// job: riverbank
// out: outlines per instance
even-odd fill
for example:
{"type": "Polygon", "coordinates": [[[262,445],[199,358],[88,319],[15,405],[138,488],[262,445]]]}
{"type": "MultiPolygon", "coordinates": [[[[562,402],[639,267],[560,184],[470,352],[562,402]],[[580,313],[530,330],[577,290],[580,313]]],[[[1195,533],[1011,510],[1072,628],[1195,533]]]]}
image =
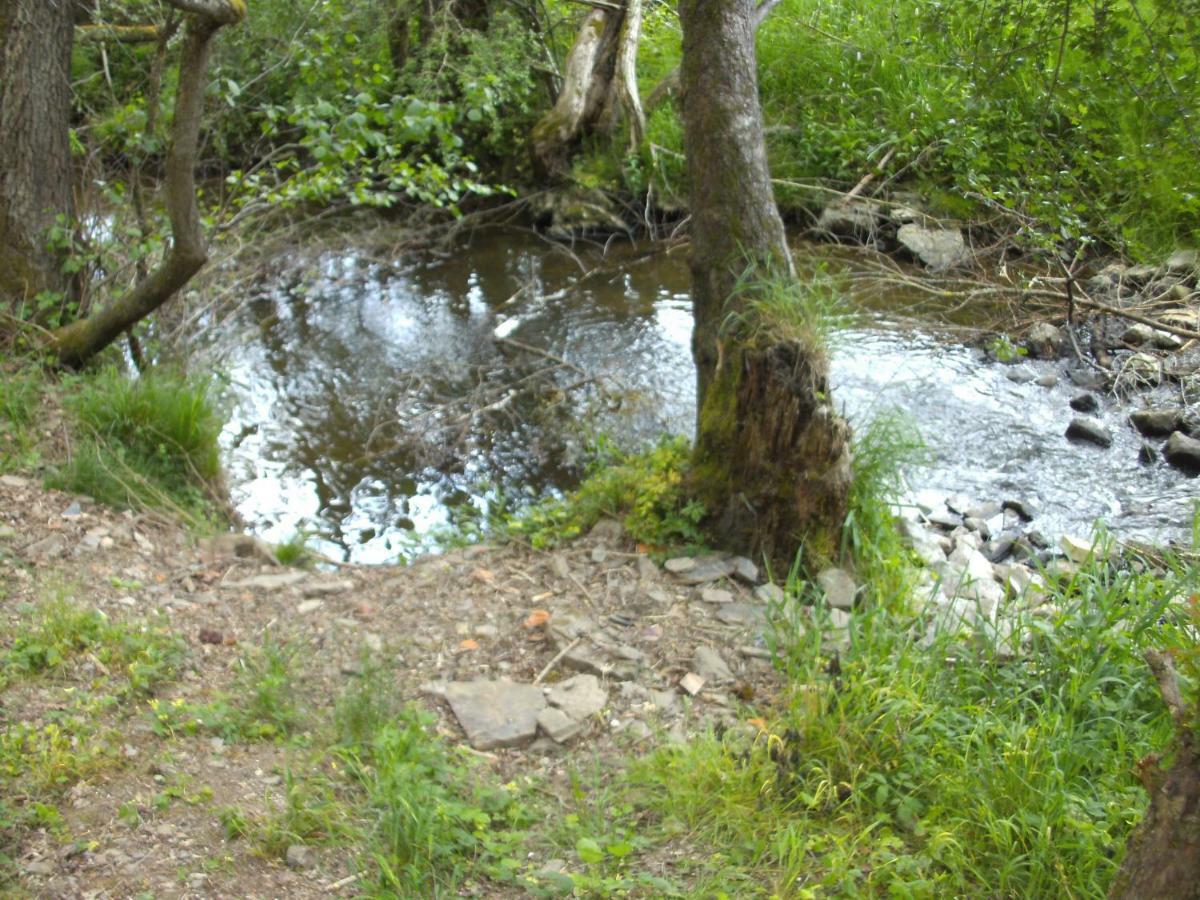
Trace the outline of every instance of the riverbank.
{"type": "Polygon", "coordinates": [[[710,896],[909,890],[1103,893],[1146,798],[1134,773],[1139,760],[1165,745],[1171,726],[1140,660],[1141,648],[1195,640],[1187,599],[1198,573],[1185,557],[1112,544],[1034,535],[1038,512],[1022,502],[978,503],[956,496],[908,510],[900,530],[869,531],[859,510],[855,568],[768,585],[748,561],[650,557],[611,519],[594,524],[583,538],[548,550],[480,545],[398,567],[335,566],[322,571],[280,567],[259,542],[228,537],[200,540],[163,515],[119,513],[11,474],[0,477],[0,588],[7,635],[0,658],[6,869],[12,887],[38,897],[99,891],[166,896],[360,896],[417,890],[480,897],[565,895],[710,896]]]}

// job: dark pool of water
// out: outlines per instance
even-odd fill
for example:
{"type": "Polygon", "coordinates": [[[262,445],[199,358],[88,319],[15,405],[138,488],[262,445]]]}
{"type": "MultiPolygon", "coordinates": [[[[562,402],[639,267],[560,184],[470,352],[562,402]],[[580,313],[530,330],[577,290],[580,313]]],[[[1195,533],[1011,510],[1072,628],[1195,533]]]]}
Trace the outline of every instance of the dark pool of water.
{"type": "MultiPolygon", "coordinates": [[[[302,530],[328,555],[363,562],[386,562],[427,544],[439,529],[474,518],[499,502],[518,503],[573,484],[597,428],[627,446],[690,430],[694,392],[689,346],[691,326],[686,260],[653,246],[562,249],[524,234],[478,238],[455,254],[383,261],[362,253],[323,253],[281,261],[281,270],[223,328],[204,354],[228,380],[232,414],[223,437],[235,504],[254,529],[269,540],[283,540],[302,530]]],[[[834,397],[856,425],[887,409],[900,409],[913,420],[931,450],[932,462],[908,476],[914,490],[933,489],[988,499],[1022,497],[1038,504],[1043,531],[1087,533],[1098,517],[1123,534],[1161,540],[1187,534],[1197,484],[1162,466],[1137,465],[1138,440],[1115,405],[1101,412],[1117,438],[1109,451],[1070,443],[1063,437],[1072,387],[1020,384],[933,324],[899,320],[888,292],[874,290],[857,298],[866,313],[836,341],[833,365],[834,397]]]]}

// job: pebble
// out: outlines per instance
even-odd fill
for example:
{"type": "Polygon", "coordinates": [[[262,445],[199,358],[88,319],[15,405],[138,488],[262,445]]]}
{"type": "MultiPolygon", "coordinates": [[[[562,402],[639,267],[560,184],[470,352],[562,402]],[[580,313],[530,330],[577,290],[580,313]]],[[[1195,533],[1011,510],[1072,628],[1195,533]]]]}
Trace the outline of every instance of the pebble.
{"type": "Polygon", "coordinates": [[[1094,413],[1100,410],[1100,402],[1098,397],[1094,393],[1088,392],[1083,392],[1075,394],[1070,400],[1069,403],[1070,408],[1078,412],[1085,413],[1094,413]]]}
{"type": "Polygon", "coordinates": [[[1104,448],[1110,447],[1113,441],[1112,434],[1104,424],[1097,419],[1086,416],[1079,416],[1072,419],[1065,432],[1067,438],[1074,441],[1091,443],[1104,448]]]}
{"type": "Polygon", "coordinates": [[[294,844],[287,847],[285,858],[285,862],[289,868],[298,869],[307,869],[313,867],[316,862],[316,856],[315,852],[312,848],[302,845],[294,844]]]}

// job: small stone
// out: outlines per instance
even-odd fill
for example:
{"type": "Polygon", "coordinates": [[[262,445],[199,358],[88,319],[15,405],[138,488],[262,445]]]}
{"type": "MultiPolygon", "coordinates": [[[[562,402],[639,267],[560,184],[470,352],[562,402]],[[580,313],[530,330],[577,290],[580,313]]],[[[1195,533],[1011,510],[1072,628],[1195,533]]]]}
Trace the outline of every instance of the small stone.
{"type": "Polygon", "coordinates": [[[817,575],[817,582],[823,593],[827,605],[833,608],[847,610],[852,609],[858,590],[858,586],[850,575],[842,569],[836,568],[826,568],[817,575]]]}
{"type": "Polygon", "coordinates": [[[1069,404],[1072,409],[1078,412],[1087,413],[1092,413],[1097,412],[1100,408],[1100,401],[1096,394],[1089,392],[1082,392],[1075,395],[1070,399],[1069,404]]]}
{"type": "Polygon", "coordinates": [[[539,712],[537,718],[537,724],[551,739],[560,744],[564,743],[579,735],[584,730],[584,723],[573,719],[560,709],[553,707],[547,707],[539,712]]]}
{"type": "Polygon", "coordinates": [[[1161,436],[1167,436],[1178,429],[1183,410],[1179,408],[1165,407],[1167,408],[1154,408],[1138,410],[1130,414],[1129,421],[1139,433],[1148,437],[1161,436]]]}
{"type": "Polygon", "coordinates": [[[712,555],[693,560],[694,566],[676,574],[679,581],[688,585],[697,585],[712,582],[731,575],[736,567],[729,558],[712,555]]]}
{"type": "Polygon", "coordinates": [[[1200,441],[1177,431],[1169,437],[1163,450],[1163,454],[1168,463],[1182,470],[1192,473],[1200,473],[1200,441]]]}
{"type": "Polygon", "coordinates": [[[1036,379],[1035,384],[1040,387],[1047,389],[1055,388],[1060,380],[1057,375],[1053,373],[1049,373],[1040,376],[1036,379]]]}
{"type": "Polygon", "coordinates": [[[56,867],[52,861],[44,859],[39,859],[22,864],[23,871],[28,875],[40,877],[52,877],[56,872],[56,867]]]}
{"type": "Polygon", "coordinates": [[[680,681],[678,686],[691,696],[696,696],[703,688],[705,684],[705,679],[696,673],[688,672],[680,681]]]}
{"type": "Polygon", "coordinates": [[[963,524],[963,520],[962,516],[945,509],[931,513],[928,517],[928,521],[932,524],[947,530],[952,530],[959,527],[963,524]]]}
{"type": "Polygon", "coordinates": [[[1158,459],[1158,450],[1151,444],[1143,441],[1139,447],[1138,458],[1139,465],[1153,465],[1158,459]]]}
{"type": "Polygon", "coordinates": [[[74,518],[82,515],[82,508],[78,501],[73,501],[61,514],[63,518],[74,518]]]}
{"type": "Polygon", "coordinates": [[[1043,322],[1033,326],[1026,336],[1025,347],[1031,357],[1037,359],[1055,359],[1060,356],[1065,345],[1065,339],[1060,329],[1049,323],[1043,322]]]}
{"type": "Polygon", "coordinates": [[[608,559],[608,550],[603,546],[597,546],[592,549],[590,555],[591,561],[596,564],[602,564],[608,559]]]}
{"type": "Polygon", "coordinates": [[[1103,548],[1096,545],[1089,541],[1068,535],[1064,535],[1060,541],[1060,546],[1067,558],[1076,563],[1083,564],[1090,558],[1100,559],[1104,557],[1103,548]]]}
{"type": "Polygon", "coordinates": [[[0,475],[0,485],[10,488],[17,489],[21,489],[28,488],[32,482],[25,478],[13,475],[0,475]]]}
{"type": "Polygon", "coordinates": [[[707,646],[700,646],[694,651],[692,664],[694,671],[703,678],[706,683],[711,684],[727,683],[734,680],[734,674],[720,654],[712,648],[707,646]]]}
{"type": "Polygon", "coordinates": [[[274,574],[265,574],[234,582],[224,583],[223,588],[237,590],[254,590],[273,591],[296,585],[308,579],[308,573],[297,571],[274,574]]]}
{"type": "Polygon", "coordinates": [[[1147,325],[1140,323],[1136,323],[1129,326],[1122,335],[1121,340],[1124,344],[1131,346],[1140,346],[1153,342],[1154,334],[1154,329],[1147,325]]]}
{"type": "Polygon", "coordinates": [[[967,516],[964,520],[963,525],[969,530],[980,535],[981,538],[986,541],[990,538],[990,530],[987,522],[983,519],[967,516]]]}
{"type": "Polygon", "coordinates": [[[601,686],[597,677],[592,674],[579,674],[557,684],[547,692],[546,698],[550,705],[560,709],[574,720],[581,721],[603,710],[607,702],[607,693],[601,686]]]}
{"type": "Polygon", "coordinates": [[[298,869],[307,869],[313,867],[316,863],[316,855],[313,849],[304,845],[294,844],[287,847],[285,858],[286,864],[289,868],[298,869]]]}
{"type": "Polygon", "coordinates": [[[721,604],[734,602],[734,595],[729,591],[721,589],[709,588],[704,588],[699,591],[701,601],[706,603],[715,604],[721,604]]]}
{"type": "Polygon", "coordinates": [[[309,598],[332,596],[350,591],[355,588],[354,582],[347,579],[337,579],[339,580],[319,581],[304,585],[301,591],[302,596],[309,598]]]}
{"type": "Polygon", "coordinates": [[[731,559],[734,566],[733,574],[735,578],[749,585],[757,585],[760,575],[758,566],[748,558],[739,556],[731,559]]]}
{"type": "Polygon", "coordinates": [[[319,609],[324,605],[324,601],[319,599],[311,599],[300,603],[297,607],[297,613],[301,615],[306,615],[319,609]]]}
{"type": "Polygon", "coordinates": [[[1026,367],[1011,368],[1005,372],[1006,379],[1012,382],[1019,384],[1031,383],[1037,378],[1036,373],[1026,367]]]}
{"type": "Polygon", "coordinates": [[[717,608],[716,617],[725,624],[736,626],[752,626],[766,623],[766,612],[764,607],[752,604],[736,602],[723,605],[717,608]]]}
{"type": "Polygon", "coordinates": [[[753,594],[754,599],[760,603],[766,604],[783,602],[786,596],[784,591],[780,586],[773,583],[768,583],[759,586],[754,589],[753,594]]]}
{"type": "Polygon", "coordinates": [[[695,558],[685,557],[670,558],[664,563],[664,567],[670,574],[682,574],[695,568],[697,564],[695,558]]]}
{"type": "Polygon", "coordinates": [[[678,700],[677,695],[671,691],[666,691],[650,690],[650,701],[659,713],[667,713],[672,711],[677,706],[678,700]]]}
{"type": "Polygon", "coordinates": [[[657,579],[659,573],[656,565],[650,557],[643,554],[637,557],[635,566],[639,579],[646,581],[652,581],[657,579]]]}
{"type": "Polygon", "coordinates": [[[1111,432],[1097,419],[1085,416],[1080,416],[1072,419],[1065,433],[1068,439],[1079,442],[1091,443],[1104,448],[1110,447],[1113,441],[1111,432]]]}
{"type": "Polygon", "coordinates": [[[1001,562],[1012,554],[1015,542],[1013,538],[1002,535],[994,540],[990,541],[981,548],[983,555],[993,564],[1001,562]]]}

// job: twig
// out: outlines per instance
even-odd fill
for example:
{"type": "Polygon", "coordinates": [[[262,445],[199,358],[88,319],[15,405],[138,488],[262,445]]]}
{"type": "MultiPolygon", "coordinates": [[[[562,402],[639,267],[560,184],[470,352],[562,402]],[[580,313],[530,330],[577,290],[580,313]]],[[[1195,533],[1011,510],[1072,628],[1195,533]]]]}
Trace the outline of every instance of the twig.
{"type": "Polygon", "coordinates": [[[583,637],[577,637],[556,654],[539,673],[533,681],[533,684],[540,684],[551,672],[562,659],[582,641],[583,637]]]}
{"type": "Polygon", "coordinates": [[[327,892],[333,892],[347,886],[360,879],[361,875],[356,873],[336,881],[324,886],[323,890],[327,892]]]}

